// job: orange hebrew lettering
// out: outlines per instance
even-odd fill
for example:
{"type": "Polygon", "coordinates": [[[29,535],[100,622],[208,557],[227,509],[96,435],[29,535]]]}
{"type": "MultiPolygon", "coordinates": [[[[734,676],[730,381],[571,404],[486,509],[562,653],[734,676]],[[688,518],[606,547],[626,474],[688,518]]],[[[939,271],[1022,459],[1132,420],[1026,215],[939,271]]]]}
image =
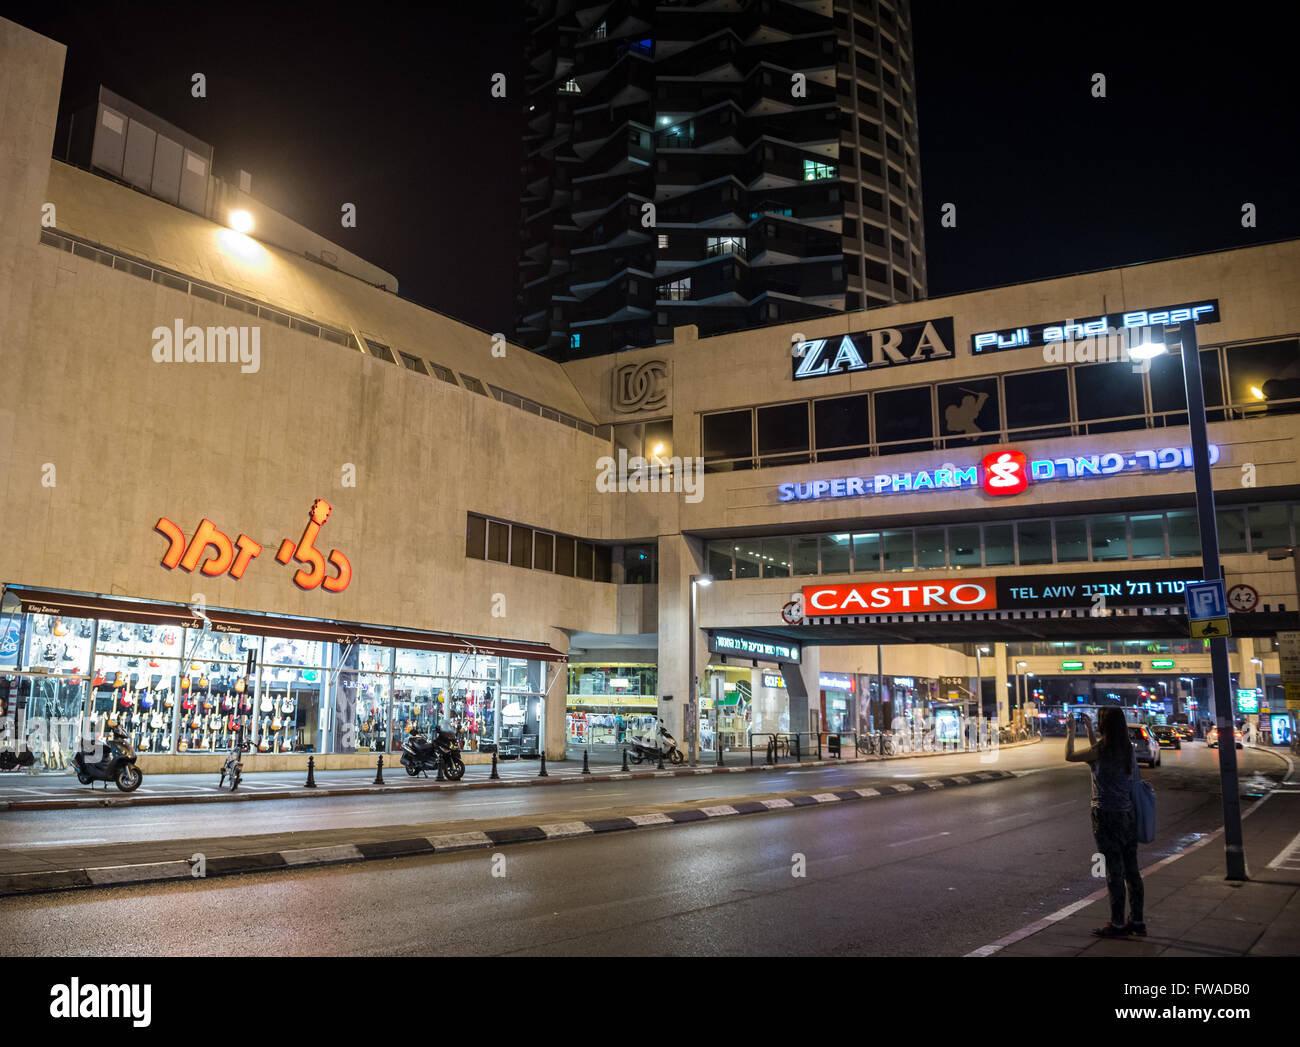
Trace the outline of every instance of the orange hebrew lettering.
{"type": "Polygon", "coordinates": [[[232,564],[234,557],[234,547],[229,537],[217,529],[209,519],[204,518],[196,530],[187,550],[180,562],[180,566],[187,571],[193,571],[210,545],[216,553],[204,561],[200,573],[209,576],[215,576],[226,572],[232,564]]]}
{"type": "Polygon", "coordinates": [[[175,568],[180,561],[186,545],[184,534],[179,526],[166,517],[162,517],[155,526],[155,530],[169,540],[170,545],[162,560],[162,565],[170,569],[175,568]]]}
{"type": "Polygon", "coordinates": [[[352,570],[350,562],[346,556],[336,549],[331,551],[328,561],[336,568],[338,573],[336,577],[327,577],[323,583],[323,587],[329,592],[341,592],[347,587],[351,579],[352,570]]]}
{"type": "Polygon", "coordinates": [[[235,543],[238,551],[229,570],[230,576],[238,580],[242,578],[250,561],[262,553],[262,546],[254,540],[241,533],[235,543]]]}

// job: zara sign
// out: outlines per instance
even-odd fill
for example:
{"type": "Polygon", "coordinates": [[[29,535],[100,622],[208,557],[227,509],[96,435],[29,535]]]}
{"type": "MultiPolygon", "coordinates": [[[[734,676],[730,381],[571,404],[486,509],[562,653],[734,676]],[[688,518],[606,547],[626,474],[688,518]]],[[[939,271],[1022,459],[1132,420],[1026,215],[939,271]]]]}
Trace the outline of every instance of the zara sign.
{"type": "Polygon", "coordinates": [[[793,379],[798,380],[953,357],[954,336],[952,316],[909,324],[851,333],[841,336],[797,342],[792,348],[794,359],[793,379]]]}

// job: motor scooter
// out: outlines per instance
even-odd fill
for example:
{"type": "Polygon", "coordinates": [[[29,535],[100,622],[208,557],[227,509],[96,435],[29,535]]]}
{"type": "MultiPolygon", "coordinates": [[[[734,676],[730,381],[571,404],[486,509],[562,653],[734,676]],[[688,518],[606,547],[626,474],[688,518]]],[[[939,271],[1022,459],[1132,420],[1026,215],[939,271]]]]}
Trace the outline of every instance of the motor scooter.
{"type": "Polygon", "coordinates": [[[125,731],[118,727],[113,727],[111,739],[93,743],[88,750],[83,742],[73,759],[74,770],[80,783],[88,785],[96,781],[114,782],[122,792],[134,791],[141,784],[143,776],[137,764],[137,756],[125,731]]]}
{"type": "Polygon", "coordinates": [[[658,718],[655,729],[644,735],[628,737],[627,756],[631,762],[639,764],[647,760],[656,762],[661,758],[674,764],[684,763],[685,755],[677,746],[676,740],[667,730],[662,718],[658,718]]]}
{"type": "Polygon", "coordinates": [[[400,761],[409,776],[415,776],[436,769],[441,759],[444,777],[451,781],[458,781],[464,775],[465,767],[454,733],[435,725],[432,740],[419,733],[411,733],[403,743],[400,761]]]}

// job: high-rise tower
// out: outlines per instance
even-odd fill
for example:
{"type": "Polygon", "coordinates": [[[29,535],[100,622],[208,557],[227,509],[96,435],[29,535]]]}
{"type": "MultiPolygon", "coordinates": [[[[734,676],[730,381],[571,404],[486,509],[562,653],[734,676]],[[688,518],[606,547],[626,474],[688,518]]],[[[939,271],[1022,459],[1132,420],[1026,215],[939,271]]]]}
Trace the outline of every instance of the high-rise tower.
{"type": "Polygon", "coordinates": [[[520,342],[554,357],[587,356],[670,338],[672,327],[691,323],[707,334],[925,297],[925,276],[911,31],[907,0],[629,0],[530,0],[528,6],[527,107],[516,324],[520,342]]]}

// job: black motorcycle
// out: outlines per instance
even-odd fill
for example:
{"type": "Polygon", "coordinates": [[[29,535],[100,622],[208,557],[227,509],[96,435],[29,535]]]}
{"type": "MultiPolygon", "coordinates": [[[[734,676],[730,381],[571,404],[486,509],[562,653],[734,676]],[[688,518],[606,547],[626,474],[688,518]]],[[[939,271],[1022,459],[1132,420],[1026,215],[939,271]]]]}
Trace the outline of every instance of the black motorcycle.
{"type": "Polygon", "coordinates": [[[464,775],[465,767],[453,733],[436,727],[432,741],[421,734],[410,734],[403,744],[400,761],[410,777],[436,770],[441,760],[444,778],[456,782],[464,775]]]}
{"type": "Polygon", "coordinates": [[[137,764],[137,757],[125,731],[116,726],[112,732],[112,737],[88,750],[82,746],[73,758],[74,769],[80,783],[88,785],[95,781],[113,781],[122,792],[134,791],[141,784],[143,776],[137,764]],[[92,762],[87,758],[98,755],[98,760],[92,762]]]}

